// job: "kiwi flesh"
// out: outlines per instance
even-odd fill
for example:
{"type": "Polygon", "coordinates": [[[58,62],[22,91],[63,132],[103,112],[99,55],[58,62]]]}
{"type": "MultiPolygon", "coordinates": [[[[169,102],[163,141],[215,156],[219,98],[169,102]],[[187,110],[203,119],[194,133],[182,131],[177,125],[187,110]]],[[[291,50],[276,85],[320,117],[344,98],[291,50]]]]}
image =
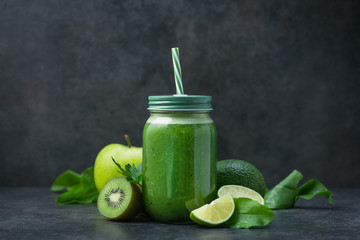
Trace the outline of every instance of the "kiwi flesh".
{"type": "Polygon", "coordinates": [[[138,213],[142,211],[143,207],[142,200],[142,192],[140,186],[137,184],[132,182],[128,182],[125,178],[121,177],[117,177],[112,179],[107,182],[99,194],[97,202],[98,209],[100,213],[107,218],[111,220],[125,221],[133,219],[138,213]]]}

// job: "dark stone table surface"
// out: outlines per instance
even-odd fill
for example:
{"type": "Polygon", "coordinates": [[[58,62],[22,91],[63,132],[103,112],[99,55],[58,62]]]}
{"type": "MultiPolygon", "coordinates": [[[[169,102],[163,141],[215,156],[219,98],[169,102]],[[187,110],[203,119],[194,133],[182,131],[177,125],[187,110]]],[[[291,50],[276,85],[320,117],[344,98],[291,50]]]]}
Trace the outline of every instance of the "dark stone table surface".
{"type": "Polygon", "coordinates": [[[0,239],[125,239],[154,239],[158,240],[175,239],[274,239],[360,239],[360,189],[333,189],[335,205],[331,205],[321,196],[307,201],[299,199],[295,208],[275,211],[275,217],[272,223],[263,228],[247,229],[207,228],[196,225],[174,225],[158,223],[152,221],[126,222],[114,222],[105,220],[98,212],[96,204],[80,205],[56,205],[55,200],[58,194],[52,193],[49,189],[39,188],[0,188],[0,239]]]}

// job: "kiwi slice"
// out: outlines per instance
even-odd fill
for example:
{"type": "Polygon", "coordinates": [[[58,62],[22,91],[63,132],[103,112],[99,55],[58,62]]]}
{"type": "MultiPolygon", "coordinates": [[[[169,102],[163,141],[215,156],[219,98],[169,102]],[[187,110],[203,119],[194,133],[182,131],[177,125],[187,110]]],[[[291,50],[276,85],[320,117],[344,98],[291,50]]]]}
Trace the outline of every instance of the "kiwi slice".
{"type": "Polygon", "coordinates": [[[118,221],[130,220],[135,217],[138,213],[142,211],[143,207],[142,202],[142,192],[140,186],[137,184],[132,182],[128,182],[125,178],[121,177],[117,177],[112,179],[107,182],[99,194],[97,204],[100,214],[111,220],[120,220],[118,221]]]}

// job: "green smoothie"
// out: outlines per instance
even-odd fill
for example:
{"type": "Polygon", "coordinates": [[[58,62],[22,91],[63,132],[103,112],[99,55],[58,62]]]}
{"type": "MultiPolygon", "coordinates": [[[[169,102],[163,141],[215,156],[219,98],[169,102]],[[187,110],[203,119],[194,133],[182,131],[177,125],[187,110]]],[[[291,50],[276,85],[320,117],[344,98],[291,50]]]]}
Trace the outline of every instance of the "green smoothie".
{"type": "Polygon", "coordinates": [[[143,189],[144,203],[147,211],[155,220],[163,222],[180,223],[185,223],[190,221],[189,215],[190,211],[210,202],[216,198],[216,161],[217,151],[216,143],[217,135],[215,125],[209,116],[208,112],[156,112],[152,112],[150,117],[145,125],[143,133],[143,189]]]}

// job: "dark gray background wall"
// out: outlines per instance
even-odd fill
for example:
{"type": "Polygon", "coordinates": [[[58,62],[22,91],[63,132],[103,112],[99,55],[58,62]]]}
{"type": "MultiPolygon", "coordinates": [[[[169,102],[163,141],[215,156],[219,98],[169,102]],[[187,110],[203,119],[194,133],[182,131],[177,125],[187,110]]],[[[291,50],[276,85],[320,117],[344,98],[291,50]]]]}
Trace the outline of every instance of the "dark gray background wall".
{"type": "Polygon", "coordinates": [[[360,187],[360,107],[360,2],[319,0],[297,1],[151,1],[39,0],[35,1],[17,0],[3,0],[0,4],[0,159],[1,163],[0,186],[49,186],[58,174],[67,169],[80,171],[93,164],[98,151],[104,146],[113,142],[125,143],[121,134],[130,133],[134,145],[142,145],[142,129],[147,117],[147,95],[175,93],[170,50],[174,46],[179,46],[186,94],[212,94],[214,110],[212,114],[218,129],[218,159],[237,158],[250,161],[262,171],[270,187],[294,169],[300,170],[306,179],[317,178],[330,187],[360,187]]]}

